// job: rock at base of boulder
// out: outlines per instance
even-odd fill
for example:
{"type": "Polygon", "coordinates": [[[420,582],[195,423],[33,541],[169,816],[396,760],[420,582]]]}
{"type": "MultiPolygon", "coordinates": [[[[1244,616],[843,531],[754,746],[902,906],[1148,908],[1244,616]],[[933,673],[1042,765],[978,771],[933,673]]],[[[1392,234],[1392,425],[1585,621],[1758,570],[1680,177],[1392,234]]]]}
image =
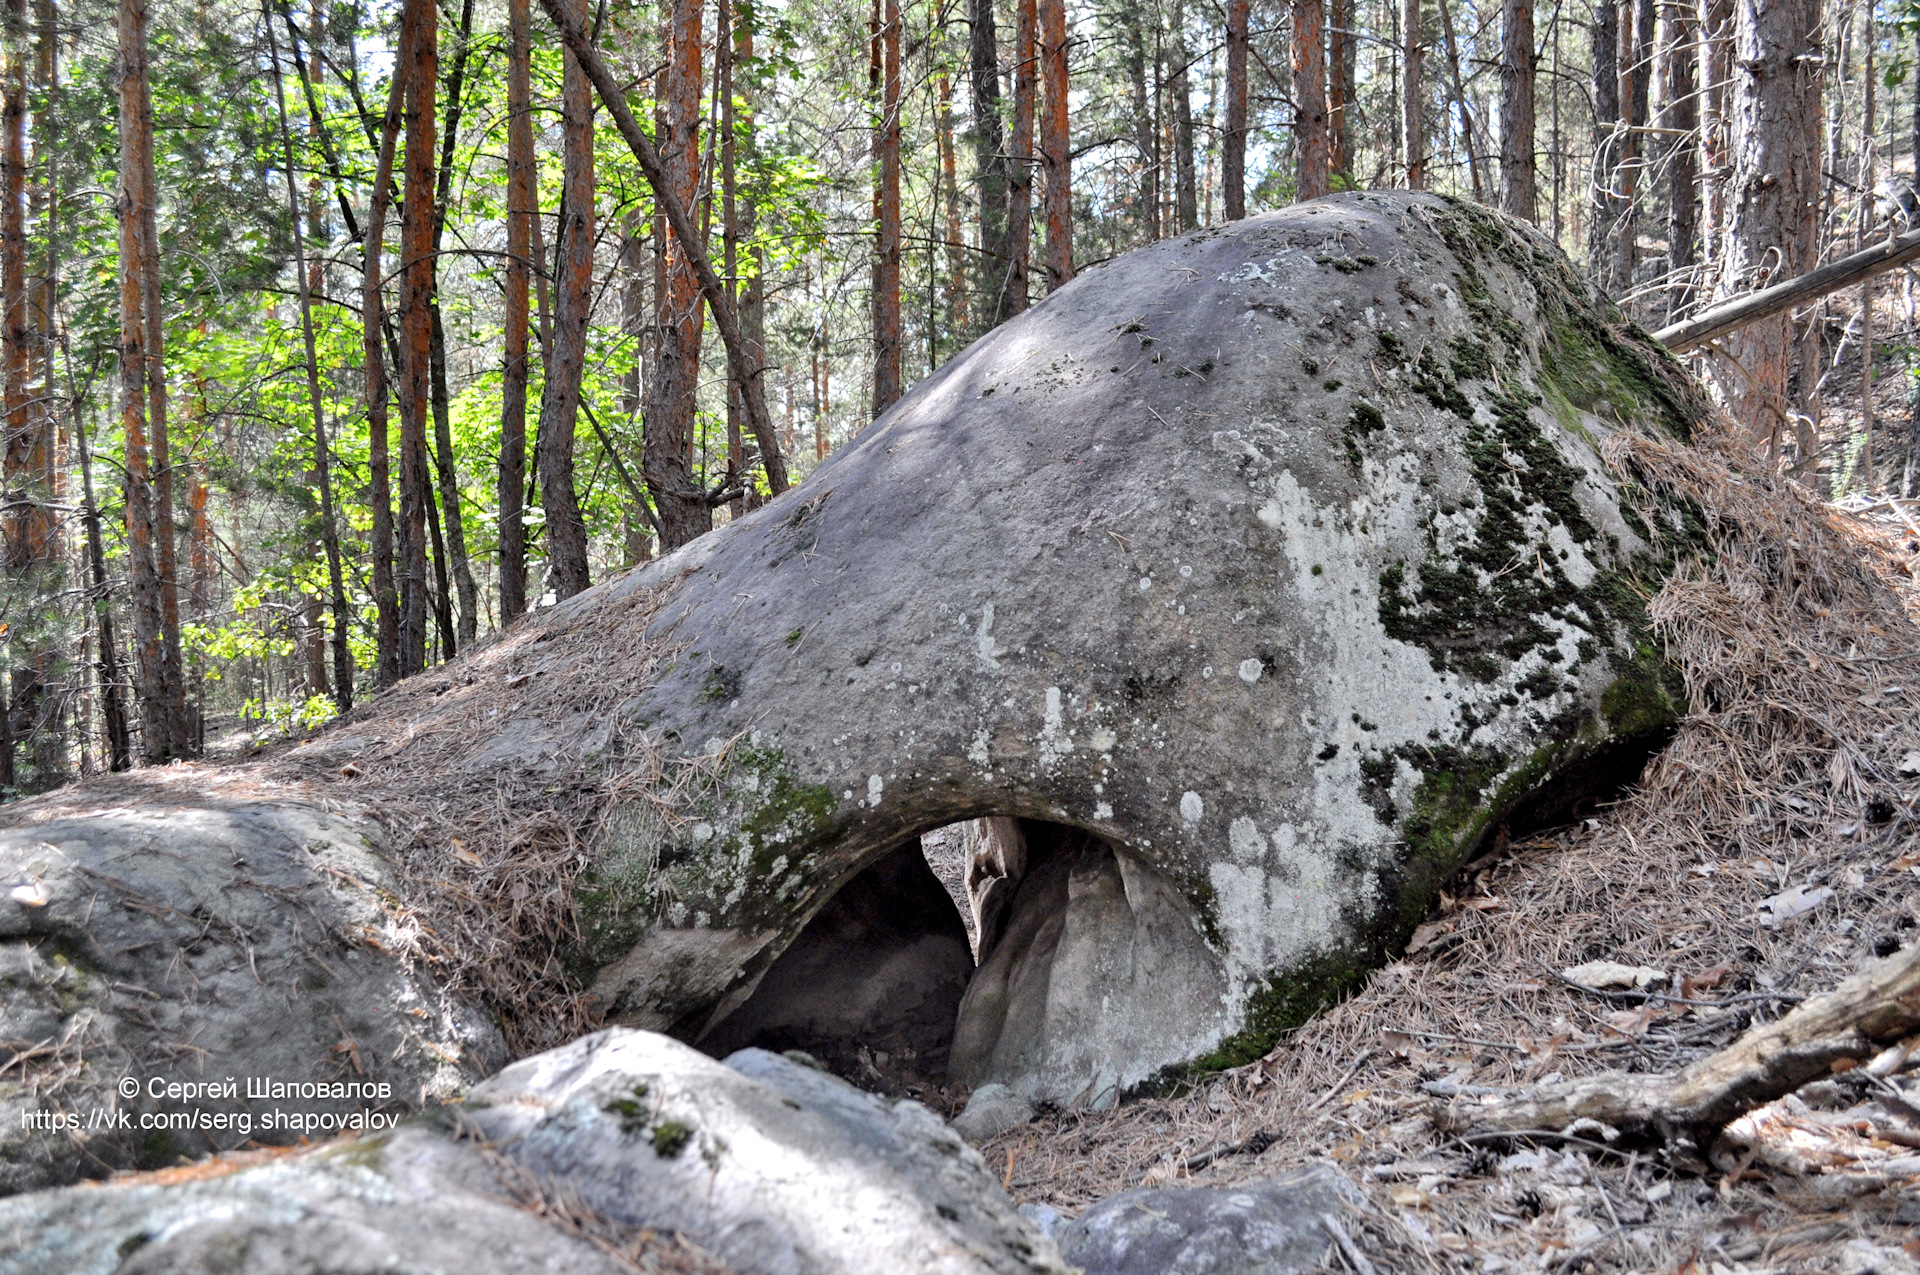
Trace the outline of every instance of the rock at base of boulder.
{"type": "Polygon", "coordinates": [[[1330,1169],[1315,1167],[1265,1182],[1231,1188],[1143,1189],[1130,1190],[1093,1205],[1058,1235],[1066,1260],[1090,1275],[1295,1275],[1323,1269],[1323,1259],[1334,1240],[1324,1219],[1365,1202],[1356,1188],[1330,1169]]]}
{"type": "Polygon", "coordinates": [[[1225,976],[1184,899],[1160,875],[1083,831],[1045,822],[1021,821],[1027,872],[1004,907],[997,940],[988,945],[989,924],[982,920],[982,963],[960,1006],[949,1068],[951,1078],[972,1086],[1006,1083],[1030,1103],[1105,1110],[1152,1074],[1139,1060],[1153,1057],[1155,1039],[1205,1039],[1225,1034],[1225,976]]]}
{"type": "Polygon", "coordinates": [[[702,1050],[719,1057],[747,1047],[809,1052],[839,1072],[855,1073],[860,1048],[889,1055],[900,1066],[932,1078],[946,1072],[958,1006],[973,972],[972,946],[958,909],[927,863],[916,840],[904,843],[855,876],[826,904],[768,970],[747,1000],[699,1039],[702,1050]]]}
{"type": "Polygon", "coordinates": [[[989,1083],[973,1091],[964,1109],[953,1121],[955,1129],[971,1142],[980,1143],[1009,1130],[1031,1122],[1035,1114],[1033,1105],[1002,1083],[989,1083]]]}
{"type": "Polygon", "coordinates": [[[0,1275],[130,1274],[353,1275],[405,1270],[420,1275],[609,1275],[634,1268],[603,1255],[624,1251],[644,1269],[725,1270],[735,1275],[1069,1275],[1053,1240],[1019,1213],[976,1153],[927,1107],[868,1094],[818,1070],[754,1049],[724,1065],[661,1035],[614,1028],[517,1064],[476,1089],[469,1101],[379,1135],[261,1158],[260,1152],[95,1187],[45,1191],[0,1201],[0,1275]],[[647,1244],[675,1251],[675,1263],[648,1265],[647,1244]]]}

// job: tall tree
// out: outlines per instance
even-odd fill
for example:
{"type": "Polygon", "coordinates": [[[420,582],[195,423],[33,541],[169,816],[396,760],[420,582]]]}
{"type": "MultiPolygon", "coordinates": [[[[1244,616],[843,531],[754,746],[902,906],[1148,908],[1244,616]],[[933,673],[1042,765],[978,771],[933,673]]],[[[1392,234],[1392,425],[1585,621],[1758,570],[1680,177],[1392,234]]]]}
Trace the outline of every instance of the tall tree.
{"type": "MultiPolygon", "coordinates": [[[[1726,223],[1726,185],[1721,175],[1730,169],[1730,101],[1732,78],[1732,42],[1734,0],[1700,0],[1699,80],[1703,111],[1699,130],[1701,167],[1710,178],[1703,183],[1702,249],[1707,278],[1717,277],[1721,261],[1721,239],[1726,223]]],[[[1916,111],[1920,113],[1920,95],[1916,96],[1916,111]]]]}
{"type": "Polygon", "coordinates": [[[1615,186],[1619,193],[1619,229],[1614,242],[1617,259],[1615,267],[1616,287],[1623,293],[1633,289],[1639,258],[1636,187],[1645,149],[1645,132],[1650,120],[1650,93],[1654,60],[1656,15],[1655,0],[1625,0],[1619,18],[1620,66],[1622,81],[1622,105],[1626,114],[1615,186]]]}
{"type": "Polygon", "coordinates": [[[1617,0],[1599,0],[1593,7],[1591,34],[1594,129],[1592,159],[1590,219],[1587,240],[1588,265],[1602,291],[1615,296],[1623,290],[1617,276],[1615,237],[1620,231],[1621,199],[1617,191],[1618,171],[1625,142],[1622,136],[1619,9],[1617,0]]]}
{"type": "Polygon", "coordinates": [[[1427,158],[1424,118],[1423,57],[1420,0],[1401,0],[1400,20],[1402,52],[1401,65],[1401,155],[1408,189],[1425,189],[1427,158]]]}
{"type": "Polygon", "coordinates": [[[507,75],[508,113],[508,230],[503,345],[502,415],[497,487],[499,518],[499,613],[503,625],[527,611],[524,500],[526,481],[526,405],[529,377],[529,288],[532,271],[533,231],[538,212],[530,79],[531,45],[529,0],[508,0],[509,41],[507,75]]]}
{"type": "Polygon", "coordinates": [[[283,81],[271,14],[263,12],[273,64],[274,95],[283,151],[286,158],[285,173],[293,244],[308,396],[312,422],[313,469],[320,497],[321,534],[333,604],[333,688],[336,707],[343,713],[352,707],[355,673],[349,638],[353,619],[346,594],[332,483],[324,404],[320,386],[317,346],[312,313],[312,277],[308,271],[306,239],[295,172],[297,165],[287,114],[283,81]]]}
{"type": "Polygon", "coordinates": [[[1160,131],[1156,107],[1162,95],[1150,92],[1147,74],[1148,65],[1145,24],[1141,5],[1124,9],[1127,71],[1132,92],[1134,139],[1139,165],[1139,184],[1137,198],[1147,241],[1157,241],[1161,235],[1161,158],[1160,131]]]}
{"type": "MultiPolygon", "coordinates": [[[[664,255],[660,286],[656,291],[658,345],[643,443],[643,472],[661,521],[662,552],[670,552],[710,529],[712,519],[706,493],[696,484],[693,466],[695,411],[702,330],[700,284],[689,257],[689,247],[669,225],[657,225],[655,241],[664,255]]],[[[659,91],[659,156],[668,188],[688,209],[693,206],[700,179],[699,118],[703,79],[701,43],[703,0],[669,0],[666,16],[666,61],[659,91]]]]}
{"type": "Polygon", "coordinates": [[[400,601],[399,674],[406,677],[425,668],[430,586],[427,561],[428,487],[428,428],[434,263],[436,89],[438,77],[437,16],[434,0],[405,0],[400,15],[402,33],[395,75],[405,75],[405,188],[402,209],[399,320],[398,400],[401,412],[400,513],[396,535],[400,601]]]}
{"type": "MultiPolygon", "coordinates": [[[[1733,168],[1729,189],[1730,216],[1718,283],[1718,295],[1729,298],[1789,278],[1815,264],[1816,219],[1810,215],[1820,193],[1819,122],[1821,118],[1820,0],[1769,0],[1738,5],[1735,12],[1730,142],[1733,168]]],[[[1788,389],[1793,341],[1792,317],[1784,314],[1740,328],[1721,340],[1722,355],[1708,365],[1734,418],[1778,455],[1781,431],[1791,423],[1788,389]]]]}
{"type": "Polygon", "coordinates": [[[1330,157],[1326,97],[1326,69],[1323,26],[1324,0],[1292,0],[1291,11],[1293,28],[1292,55],[1296,173],[1296,200],[1305,201],[1322,197],[1330,193],[1330,157]]]}
{"type": "Polygon", "coordinates": [[[1501,206],[1504,211],[1531,223],[1537,215],[1535,133],[1535,54],[1533,0],[1504,0],[1503,11],[1501,80],[1501,206]]]}
{"type": "Polygon", "coordinates": [[[1694,288],[1693,277],[1699,211],[1698,168],[1700,111],[1695,76],[1698,58],[1695,46],[1698,27],[1693,6],[1683,0],[1668,0],[1662,24],[1660,136],[1669,140],[1668,181],[1668,264],[1673,283],[1669,286],[1665,321],[1674,322],[1692,303],[1694,288]]]}
{"type": "Polygon", "coordinates": [[[873,0],[871,68],[876,74],[873,133],[875,242],[872,265],[872,307],[874,362],[872,382],[872,415],[877,419],[902,395],[901,364],[900,51],[900,0],[873,0]]]}
{"type": "Polygon", "coordinates": [[[1012,256],[1008,233],[1009,162],[1001,113],[1000,76],[993,0],[968,0],[969,31],[969,83],[972,108],[971,134],[974,148],[980,230],[976,290],[979,301],[978,311],[987,323],[995,326],[1010,316],[1002,304],[1009,293],[1012,256]]]}
{"type": "Polygon", "coordinates": [[[169,464],[166,434],[162,304],[159,293],[153,119],[148,69],[147,0],[120,0],[117,17],[120,168],[120,381],[132,604],[143,756],[152,763],[187,753],[184,726],[185,692],[178,637],[177,603],[169,605],[174,584],[169,464]]]}
{"type": "Polygon", "coordinates": [[[361,293],[364,387],[369,439],[369,501],[372,507],[369,548],[376,615],[376,686],[390,687],[401,675],[400,604],[394,577],[394,533],[388,415],[389,401],[385,337],[386,317],[382,283],[383,248],[391,196],[394,156],[405,103],[408,51],[404,33],[378,138],[378,153],[364,241],[361,293]]]}
{"type": "Polygon", "coordinates": [[[441,155],[435,189],[435,211],[432,247],[436,271],[430,337],[430,383],[434,428],[433,459],[444,526],[445,567],[440,604],[443,610],[451,609],[451,600],[446,597],[448,581],[457,592],[459,605],[453,645],[462,648],[476,640],[478,611],[477,590],[466,547],[461,493],[450,428],[450,401],[443,316],[440,303],[437,265],[451,200],[460,123],[466,102],[468,65],[472,46],[473,0],[462,0],[460,20],[446,87],[446,114],[441,136],[441,155]]]}
{"type": "Polygon", "coordinates": [[[1184,0],[1173,0],[1170,25],[1169,70],[1166,79],[1166,92],[1171,99],[1174,161],[1175,167],[1174,233],[1183,233],[1198,227],[1198,191],[1194,147],[1194,131],[1189,70],[1193,59],[1188,49],[1184,0]]]}
{"type": "Polygon", "coordinates": [[[1353,135],[1353,116],[1356,110],[1356,67],[1359,42],[1353,29],[1355,0],[1331,0],[1327,12],[1328,28],[1328,104],[1330,143],[1330,166],[1334,174],[1351,182],[1354,160],[1353,135]]]}
{"type": "MultiPolygon", "coordinates": [[[[557,247],[554,334],[547,362],[537,439],[538,465],[547,539],[547,587],[562,601],[586,589],[589,582],[586,528],[574,484],[573,453],[586,355],[588,321],[593,297],[593,251],[596,219],[594,174],[593,89],[579,60],[570,51],[564,55],[561,110],[562,122],[563,172],[559,242],[557,247]]],[[[576,21],[586,22],[587,0],[574,0],[571,10],[576,21]]]]}
{"type": "Polygon", "coordinates": [[[1248,128],[1247,58],[1249,41],[1250,0],[1226,0],[1226,34],[1225,105],[1222,165],[1224,217],[1229,221],[1245,218],[1245,164],[1248,128]]]}
{"type": "Polygon", "coordinates": [[[1002,319],[1025,311],[1028,304],[1028,278],[1030,254],[1036,76],[1036,0],[1014,0],[1016,11],[1013,77],[1013,121],[1007,221],[1008,259],[1003,290],[998,309],[1002,319]]]}
{"type": "Polygon", "coordinates": [[[1065,0],[1040,0],[1038,10],[1044,109],[1041,119],[1041,152],[1045,175],[1044,198],[1049,293],[1062,286],[1074,276],[1072,241],[1071,158],[1068,92],[1068,41],[1065,0]]]}

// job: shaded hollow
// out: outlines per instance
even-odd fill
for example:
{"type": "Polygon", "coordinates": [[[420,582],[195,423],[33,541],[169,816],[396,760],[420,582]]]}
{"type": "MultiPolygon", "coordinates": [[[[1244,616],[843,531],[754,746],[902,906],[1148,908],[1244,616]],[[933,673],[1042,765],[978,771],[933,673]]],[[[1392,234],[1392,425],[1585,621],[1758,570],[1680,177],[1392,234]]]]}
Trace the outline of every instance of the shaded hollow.
{"type": "Polygon", "coordinates": [[[967,929],[952,898],[929,866],[917,838],[902,843],[856,874],[827,902],[768,970],[747,1000],[703,1035],[698,1046],[718,1058],[745,1047],[807,1051],[838,1073],[861,1074],[863,1049],[903,1071],[938,1077],[946,1071],[958,1007],[975,967],[967,929]]]}

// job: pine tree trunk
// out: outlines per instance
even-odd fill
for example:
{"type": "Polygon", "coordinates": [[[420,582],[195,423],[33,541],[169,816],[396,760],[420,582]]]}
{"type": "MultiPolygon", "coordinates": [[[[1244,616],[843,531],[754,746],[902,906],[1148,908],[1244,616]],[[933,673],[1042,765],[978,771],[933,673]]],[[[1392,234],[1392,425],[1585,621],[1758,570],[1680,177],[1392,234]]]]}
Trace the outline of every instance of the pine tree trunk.
{"type": "Polygon", "coordinates": [[[1024,311],[1028,305],[1028,278],[1030,253],[1036,76],[1036,35],[1037,17],[1035,0],[1015,0],[1016,12],[1013,78],[1013,121],[1007,221],[1008,257],[1003,288],[998,307],[1000,321],[1024,311]]]}
{"type": "Polygon", "coordinates": [[[1007,293],[1011,254],[1008,233],[1009,164],[1001,112],[1000,76],[993,0],[968,0],[969,26],[969,78],[980,229],[975,288],[980,316],[994,326],[1008,318],[1000,306],[1007,293]]]}
{"type": "Polygon", "coordinates": [[[1400,18],[1402,53],[1401,80],[1401,152],[1408,189],[1420,190],[1426,187],[1426,142],[1423,118],[1424,111],[1423,58],[1420,0],[1402,0],[1400,18]]]}
{"type": "Polygon", "coordinates": [[[1650,119],[1650,91],[1654,58],[1655,0],[1626,0],[1620,16],[1620,56],[1623,84],[1622,94],[1628,125],[1621,150],[1617,182],[1620,199],[1618,237],[1614,240],[1616,253],[1615,280],[1621,296],[1633,290],[1639,261],[1638,234],[1637,176],[1646,147],[1643,133],[1650,119]]]}
{"type": "Polygon", "coordinates": [[[1222,168],[1224,216],[1230,221],[1246,217],[1245,186],[1245,165],[1248,119],[1247,57],[1249,40],[1250,0],[1226,0],[1226,36],[1225,109],[1222,168]]]}
{"type": "Polygon", "coordinates": [[[1134,140],[1140,164],[1137,196],[1147,242],[1158,241],[1161,233],[1160,202],[1160,152],[1156,111],[1157,95],[1150,93],[1147,76],[1146,38],[1138,5],[1126,10],[1127,69],[1132,89],[1134,140]]]}
{"type": "MultiPolygon", "coordinates": [[[[1726,193],[1730,170],[1730,101],[1732,73],[1733,0],[1700,0],[1701,24],[1699,62],[1699,82],[1702,87],[1703,109],[1700,131],[1701,163],[1705,179],[1702,241],[1706,280],[1716,279],[1720,269],[1727,218],[1726,193]]],[[[1916,120],[1920,122],[1920,99],[1917,99],[1916,120]]]]}
{"type": "Polygon", "coordinates": [[[1324,0],[1292,0],[1292,63],[1296,168],[1296,201],[1308,201],[1330,194],[1330,159],[1325,85],[1326,77],[1323,24],[1324,0]]]}
{"type": "MultiPolygon", "coordinates": [[[[449,655],[472,644],[477,635],[477,591],[466,546],[458,472],[450,435],[450,399],[446,365],[444,323],[437,294],[437,264],[431,337],[432,380],[431,386],[434,426],[434,462],[440,506],[444,520],[446,563],[440,601],[441,611],[453,619],[450,631],[442,631],[449,655]],[[459,598],[456,617],[447,584],[459,598]]],[[[447,112],[440,138],[441,152],[435,191],[434,249],[436,264],[452,194],[452,183],[460,123],[465,103],[466,75],[472,30],[473,0],[463,0],[459,30],[447,83],[447,112]]]]}
{"type": "Polygon", "coordinates": [[[1069,74],[1065,0],[1040,0],[1038,12],[1042,73],[1041,151],[1045,175],[1044,199],[1047,242],[1048,291],[1054,291],[1073,278],[1070,124],[1068,106],[1069,74]]]}
{"type": "Polygon", "coordinates": [[[1695,47],[1698,27],[1692,7],[1683,0],[1668,0],[1661,60],[1662,93],[1661,136],[1669,139],[1668,182],[1668,268],[1676,282],[1668,286],[1664,322],[1676,322],[1692,304],[1694,293],[1692,271],[1696,261],[1695,244],[1698,228],[1698,162],[1699,102],[1696,90],[1697,53],[1695,47]]]}
{"type": "MultiPolygon", "coordinates": [[[[945,216],[947,328],[954,338],[961,338],[970,326],[966,258],[961,200],[958,184],[956,136],[952,121],[953,105],[951,76],[943,64],[936,78],[936,103],[937,137],[940,153],[942,194],[945,216]]],[[[938,42],[943,48],[947,46],[947,35],[943,29],[938,42]]],[[[964,344],[963,340],[956,340],[955,345],[964,344]]]]}
{"type": "Polygon", "coordinates": [[[876,0],[873,59],[880,75],[873,143],[876,238],[872,267],[872,311],[874,360],[871,414],[877,419],[901,396],[901,334],[900,85],[900,0],[876,0]]]}
{"type": "MultiPolygon", "coordinates": [[[[1815,264],[1817,223],[1810,214],[1820,192],[1819,122],[1821,118],[1820,0],[1775,0],[1767,5],[1741,4],[1735,13],[1730,141],[1733,165],[1724,256],[1718,278],[1718,295],[1726,299],[1790,278],[1815,264]]],[[[1709,365],[1733,417],[1777,454],[1780,431],[1790,424],[1787,396],[1793,343],[1791,316],[1781,315],[1742,328],[1722,339],[1726,357],[1709,365]]]]}
{"type": "Polygon", "coordinates": [[[499,609],[502,628],[527,610],[524,499],[526,479],[526,405],[529,377],[529,288],[532,270],[533,223],[538,213],[530,80],[531,41],[529,0],[508,0],[509,43],[507,75],[508,229],[503,348],[502,422],[496,493],[499,512],[499,609]]]}
{"type": "MultiPolygon", "coordinates": [[[[681,244],[662,218],[655,231],[664,254],[660,286],[656,290],[659,338],[644,440],[643,465],[645,481],[661,520],[663,554],[684,545],[711,528],[711,510],[695,481],[693,463],[695,412],[703,321],[699,284],[681,244]]],[[[685,205],[691,209],[699,186],[700,160],[698,129],[703,78],[701,40],[703,0],[671,0],[666,21],[667,59],[659,93],[661,118],[658,123],[659,150],[671,187],[685,205]]]]}
{"type": "Polygon", "coordinates": [[[381,284],[384,239],[390,202],[394,154],[402,118],[407,77],[395,69],[380,133],[378,154],[363,247],[363,270],[361,286],[364,385],[369,437],[369,500],[373,508],[369,546],[376,615],[376,686],[390,687],[400,676],[400,608],[394,580],[394,535],[388,419],[389,393],[384,341],[385,311],[381,284]]]}
{"type": "Polygon", "coordinates": [[[1615,296],[1621,291],[1617,281],[1615,240],[1619,221],[1619,201],[1615,194],[1616,172],[1624,143],[1618,128],[1621,122],[1619,12],[1616,0],[1600,0],[1594,5],[1591,34],[1594,129],[1591,214],[1587,242],[1588,268],[1600,290],[1615,296]]]}
{"type": "MultiPolygon", "coordinates": [[[[120,183],[120,379],[131,600],[142,755],[154,764],[178,755],[170,709],[170,682],[175,672],[167,660],[164,594],[167,584],[157,543],[171,534],[170,524],[163,522],[154,472],[165,460],[150,440],[150,364],[159,362],[162,351],[153,347],[149,313],[158,309],[158,299],[149,295],[152,275],[147,262],[150,241],[146,232],[154,194],[151,112],[147,73],[147,10],[145,0],[120,0],[118,11],[120,183]]],[[[0,706],[0,718],[9,715],[11,705],[0,706]]]]}
{"type": "Polygon", "coordinates": [[[406,0],[400,17],[403,29],[399,65],[405,70],[405,191],[402,208],[401,283],[398,317],[401,330],[397,396],[402,418],[400,437],[400,516],[396,535],[400,598],[399,673],[403,678],[425,668],[431,587],[427,558],[429,498],[427,423],[430,401],[433,261],[435,104],[438,72],[437,17],[434,0],[406,0]]]}
{"type": "Polygon", "coordinates": [[[1171,64],[1167,78],[1167,92],[1172,99],[1173,114],[1172,119],[1175,168],[1175,215],[1174,234],[1184,233],[1198,227],[1198,198],[1194,148],[1194,122],[1192,113],[1189,68],[1191,60],[1186,38],[1184,0],[1174,0],[1171,25],[1172,44],[1169,54],[1171,64]]]}
{"type": "MultiPolygon", "coordinates": [[[[586,529],[574,486],[573,456],[592,299],[595,211],[592,87],[576,57],[564,54],[562,97],[563,172],[560,240],[557,252],[554,333],[544,387],[538,433],[539,466],[547,545],[546,587],[561,601],[584,590],[589,582],[586,529]]],[[[574,0],[573,15],[584,23],[588,12],[585,0],[574,0]]]]}
{"type": "Polygon", "coordinates": [[[1501,208],[1509,214],[1532,223],[1537,217],[1535,134],[1534,10],[1532,0],[1503,0],[1503,26],[1501,124],[1501,208]]]}
{"type": "Polygon", "coordinates": [[[1437,9],[1447,62],[1448,80],[1454,102],[1460,113],[1468,169],[1474,200],[1484,202],[1487,197],[1480,166],[1479,137],[1473,105],[1463,78],[1457,37],[1448,0],[1438,0],[1437,9]]]}
{"type": "Polygon", "coordinates": [[[1345,189],[1353,188],[1352,175],[1354,152],[1352,141],[1353,117],[1358,105],[1355,92],[1358,42],[1353,32],[1355,0],[1330,0],[1327,15],[1328,27],[1328,107],[1330,142],[1330,167],[1335,176],[1346,180],[1345,189]]]}
{"type": "MultiPolygon", "coordinates": [[[[286,157],[285,173],[295,260],[309,406],[312,417],[313,472],[319,492],[322,545],[328,572],[334,613],[333,670],[333,695],[338,710],[344,713],[352,708],[355,674],[349,639],[352,618],[346,595],[332,485],[324,407],[320,385],[318,355],[312,313],[312,274],[308,273],[307,250],[298,185],[294,175],[297,167],[285,102],[284,85],[271,23],[267,24],[269,47],[274,63],[274,93],[283,150],[286,157]]],[[[316,628],[317,616],[309,616],[309,624],[316,628]]]]}

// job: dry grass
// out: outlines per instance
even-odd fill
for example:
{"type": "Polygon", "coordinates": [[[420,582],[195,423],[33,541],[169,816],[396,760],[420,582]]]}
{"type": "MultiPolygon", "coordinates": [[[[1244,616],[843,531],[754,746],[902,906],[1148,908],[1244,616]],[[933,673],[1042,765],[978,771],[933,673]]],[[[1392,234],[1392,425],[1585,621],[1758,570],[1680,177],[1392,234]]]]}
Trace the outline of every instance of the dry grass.
{"type": "MultiPolygon", "coordinates": [[[[1901,773],[1902,760],[1920,745],[1920,630],[1914,626],[1904,531],[1836,514],[1791,485],[1744,478],[1700,452],[1625,434],[1612,440],[1606,459],[1625,480],[1693,503],[1707,524],[1713,557],[1676,574],[1650,602],[1650,617],[1685,676],[1691,704],[1679,733],[1627,799],[1562,834],[1509,846],[1470,867],[1408,954],[1253,1064],[1214,1078],[1193,1093],[1107,1112],[1054,1114],[985,1148],[991,1163],[1011,1162],[1015,1194],[1072,1209],[1133,1184],[1189,1178],[1226,1182],[1325,1157],[1343,1163],[1432,1242],[1419,1245],[1430,1263],[1553,1255],[1557,1268],[1677,1269],[1709,1225],[1750,1249],[1729,1217],[1764,1237],[1808,1210],[1793,1184],[1734,1183],[1697,1201],[1691,1179],[1656,1211],[1643,1198],[1667,1166],[1595,1151],[1566,1163],[1556,1141],[1543,1171],[1500,1170],[1484,1149],[1439,1143],[1426,1114],[1449,1086],[1507,1086],[1604,1070],[1668,1071],[1728,1041],[1758,1016],[1775,1017],[1794,997],[1824,990],[1914,926],[1920,894],[1919,779],[1901,773]],[[1596,958],[1659,968],[1713,1009],[1577,991],[1557,971],[1596,958]],[[1760,903],[1803,883],[1835,891],[1819,908],[1774,925],[1760,903]]],[[[1816,1246],[1872,1226],[1852,1214],[1816,1246]]]]}
{"type": "Polygon", "coordinates": [[[567,1042],[601,1025],[586,990],[562,960],[577,932],[572,887],[615,805],[645,803],[671,822],[688,794],[715,774],[726,754],[669,759],[625,711],[682,648],[667,626],[655,626],[674,589],[671,583],[657,590],[627,589],[536,623],[525,622],[446,667],[407,680],[311,747],[293,751],[268,768],[318,794],[357,805],[385,825],[392,843],[399,896],[389,902],[400,944],[458,993],[478,996],[498,1014],[517,1057],[567,1042]]]}

